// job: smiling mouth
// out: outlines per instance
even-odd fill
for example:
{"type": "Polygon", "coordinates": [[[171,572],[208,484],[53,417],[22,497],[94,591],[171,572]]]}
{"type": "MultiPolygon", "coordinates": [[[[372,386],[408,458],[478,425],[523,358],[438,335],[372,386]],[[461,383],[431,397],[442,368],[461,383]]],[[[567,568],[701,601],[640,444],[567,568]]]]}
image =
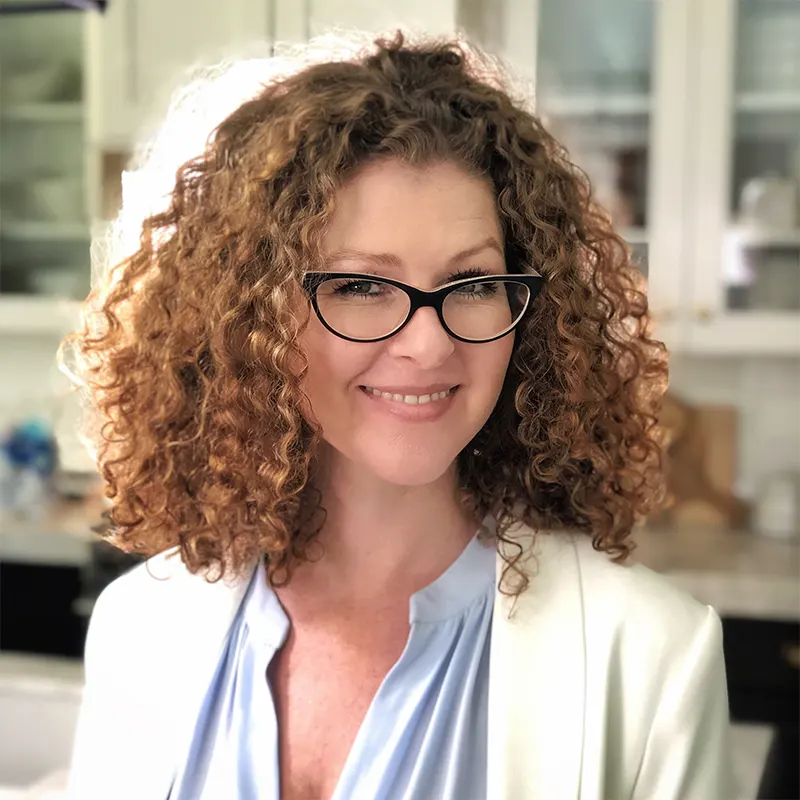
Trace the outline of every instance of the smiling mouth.
{"type": "Polygon", "coordinates": [[[400,394],[387,392],[383,392],[375,388],[366,386],[359,386],[360,390],[368,394],[385,399],[403,403],[409,405],[421,405],[432,403],[439,402],[454,394],[458,390],[460,385],[456,385],[448,390],[421,395],[405,394],[400,394]]]}

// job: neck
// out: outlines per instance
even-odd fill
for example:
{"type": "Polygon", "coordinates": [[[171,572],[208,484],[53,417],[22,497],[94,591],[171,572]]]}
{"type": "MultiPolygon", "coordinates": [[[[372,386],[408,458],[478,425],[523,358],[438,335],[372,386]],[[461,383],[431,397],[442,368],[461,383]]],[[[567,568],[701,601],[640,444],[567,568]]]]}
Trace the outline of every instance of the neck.
{"type": "Polygon", "coordinates": [[[326,518],[318,539],[324,550],[323,558],[301,566],[296,576],[305,588],[312,584],[314,594],[335,597],[345,596],[354,600],[386,596],[388,586],[397,598],[409,596],[433,581],[453,563],[477,531],[480,522],[472,519],[460,501],[455,465],[434,483],[409,487],[389,484],[335,453],[325,460],[334,463],[322,464],[314,484],[321,493],[326,518]]]}

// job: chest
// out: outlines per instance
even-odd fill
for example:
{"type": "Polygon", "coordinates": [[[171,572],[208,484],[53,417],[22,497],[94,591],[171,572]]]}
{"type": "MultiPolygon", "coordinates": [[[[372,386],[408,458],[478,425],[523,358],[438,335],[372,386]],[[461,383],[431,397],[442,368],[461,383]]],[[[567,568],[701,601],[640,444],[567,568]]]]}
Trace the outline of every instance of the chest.
{"type": "Polygon", "coordinates": [[[332,797],[360,728],[374,698],[387,674],[400,658],[409,634],[407,619],[399,624],[376,626],[352,626],[315,633],[291,631],[284,647],[273,658],[268,671],[277,717],[282,800],[312,800],[332,797]]]}

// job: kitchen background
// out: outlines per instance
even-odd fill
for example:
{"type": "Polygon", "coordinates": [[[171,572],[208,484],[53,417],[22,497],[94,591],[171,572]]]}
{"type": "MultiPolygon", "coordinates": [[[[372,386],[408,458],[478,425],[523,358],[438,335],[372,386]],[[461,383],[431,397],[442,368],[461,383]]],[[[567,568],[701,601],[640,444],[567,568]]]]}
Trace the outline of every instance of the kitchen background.
{"type": "Polygon", "coordinates": [[[651,306],[672,355],[672,381],[663,421],[670,431],[675,506],[638,534],[638,558],[718,609],[723,621],[741,797],[800,797],[798,782],[798,676],[800,672],[800,27],[800,0],[288,0],[60,0],[0,0],[0,597],[0,788],[0,797],[57,796],[66,766],[82,680],[81,656],[87,616],[98,590],[129,563],[91,537],[101,508],[92,463],[75,435],[78,405],[53,360],[58,340],[74,323],[91,278],[90,248],[100,259],[105,228],[119,207],[121,176],[131,152],[156,122],[169,93],[191,64],[281,41],[300,41],[333,26],[385,29],[399,23],[442,33],[459,27],[508,60],[519,72],[536,81],[538,110],[586,169],[648,279],[651,306]]]}

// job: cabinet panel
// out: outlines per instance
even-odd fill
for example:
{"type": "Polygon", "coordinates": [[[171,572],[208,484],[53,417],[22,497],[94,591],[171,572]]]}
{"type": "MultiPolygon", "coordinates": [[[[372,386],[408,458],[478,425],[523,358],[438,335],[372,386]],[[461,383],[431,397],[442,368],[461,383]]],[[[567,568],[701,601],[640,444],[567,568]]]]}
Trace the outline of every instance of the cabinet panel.
{"type": "Polygon", "coordinates": [[[132,67],[135,51],[129,28],[125,28],[134,4],[138,0],[119,0],[109,3],[104,14],[87,14],[85,18],[86,66],[85,88],[87,103],[87,133],[90,142],[113,146],[124,146],[133,139],[135,124],[135,97],[131,83],[132,67]]]}
{"type": "Polygon", "coordinates": [[[685,93],[688,71],[690,5],[684,0],[660,3],[649,0],[599,0],[589,8],[579,0],[539,0],[536,82],[537,110],[551,131],[566,145],[573,160],[588,173],[596,199],[610,212],[614,224],[630,244],[634,261],[648,279],[650,305],[659,323],[656,334],[674,348],[682,343],[681,307],[683,303],[681,265],[684,258],[684,218],[686,202],[686,173],[680,169],[687,147],[685,93]]]}
{"type": "Polygon", "coordinates": [[[455,31],[465,31],[469,36],[505,58],[519,72],[531,80],[535,71],[536,33],[539,0],[403,0],[384,0],[380,3],[354,0],[273,0],[271,7],[274,37],[277,42],[300,42],[334,29],[390,33],[398,27],[439,35],[451,34],[455,31]]]}
{"type": "Polygon", "coordinates": [[[0,650],[80,658],[83,652],[85,632],[84,621],[73,612],[73,604],[80,594],[80,575],[78,567],[62,567],[37,564],[33,565],[4,561],[0,567],[0,650]]]}
{"type": "Polygon", "coordinates": [[[765,3],[754,0],[737,0],[731,150],[728,166],[728,228],[723,246],[723,301],[728,311],[800,312],[800,4],[786,0],[765,3]]]}
{"type": "MultiPolygon", "coordinates": [[[[800,178],[800,5],[794,0],[708,0],[698,7],[694,38],[697,79],[690,94],[696,147],[689,165],[694,213],[688,223],[691,238],[690,265],[692,345],[709,343],[724,351],[727,344],[712,332],[730,328],[753,332],[752,349],[762,352],[800,352],[800,178]],[[782,332],[767,338],[767,330],[782,332]]],[[[736,352],[728,339],[728,352],[736,352]]]]}
{"type": "Polygon", "coordinates": [[[193,64],[211,64],[224,58],[265,51],[271,35],[272,11],[270,0],[231,0],[223,4],[217,0],[170,0],[169,4],[157,0],[114,0],[104,15],[90,15],[87,24],[90,111],[89,116],[90,140],[105,146],[123,148],[136,142],[140,131],[161,114],[171,92],[185,80],[193,64]]]}
{"type": "Polygon", "coordinates": [[[136,57],[131,60],[130,91],[134,101],[145,114],[155,105],[158,114],[170,93],[185,80],[193,64],[207,65],[223,59],[248,54],[253,48],[266,47],[268,29],[268,1],[257,3],[244,0],[222,3],[217,0],[170,0],[167,5],[161,0],[125,0],[131,7],[130,20],[132,44],[136,57]],[[165,9],[169,10],[165,20],[165,9]]]}
{"type": "MultiPolygon", "coordinates": [[[[647,203],[649,147],[654,55],[655,5],[641,0],[606,0],[584,9],[581,0],[541,0],[540,5],[537,82],[538,110],[548,121],[552,129],[567,145],[575,159],[590,174],[597,197],[608,208],[617,227],[645,229],[649,222],[647,203]]],[[[646,239],[643,231],[636,239],[646,239]]]]}
{"type": "Polygon", "coordinates": [[[312,0],[308,3],[309,13],[308,34],[314,36],[336,27],[388,32],[398,26],[423,30],[429,33],[453,33],[456,23],[457,5],[456,0],[438,0],[434,2],[427,0],[385,0],[379,3],[361,3],[350,0],[312,0]]]}
{"type": "MultiPolygon", "coordinates": [[[[83,22],[79,14],[39,13],[2,16],[0,24],[0,301],[9,295],[13,304],[21,295],[36,294],[51,297],[84,297],[88,288],[89,227],[86,221],[84,174],[83,22]]],[[[2,325],[6,323],[9,307],[4,305],[2,325]]]]}

